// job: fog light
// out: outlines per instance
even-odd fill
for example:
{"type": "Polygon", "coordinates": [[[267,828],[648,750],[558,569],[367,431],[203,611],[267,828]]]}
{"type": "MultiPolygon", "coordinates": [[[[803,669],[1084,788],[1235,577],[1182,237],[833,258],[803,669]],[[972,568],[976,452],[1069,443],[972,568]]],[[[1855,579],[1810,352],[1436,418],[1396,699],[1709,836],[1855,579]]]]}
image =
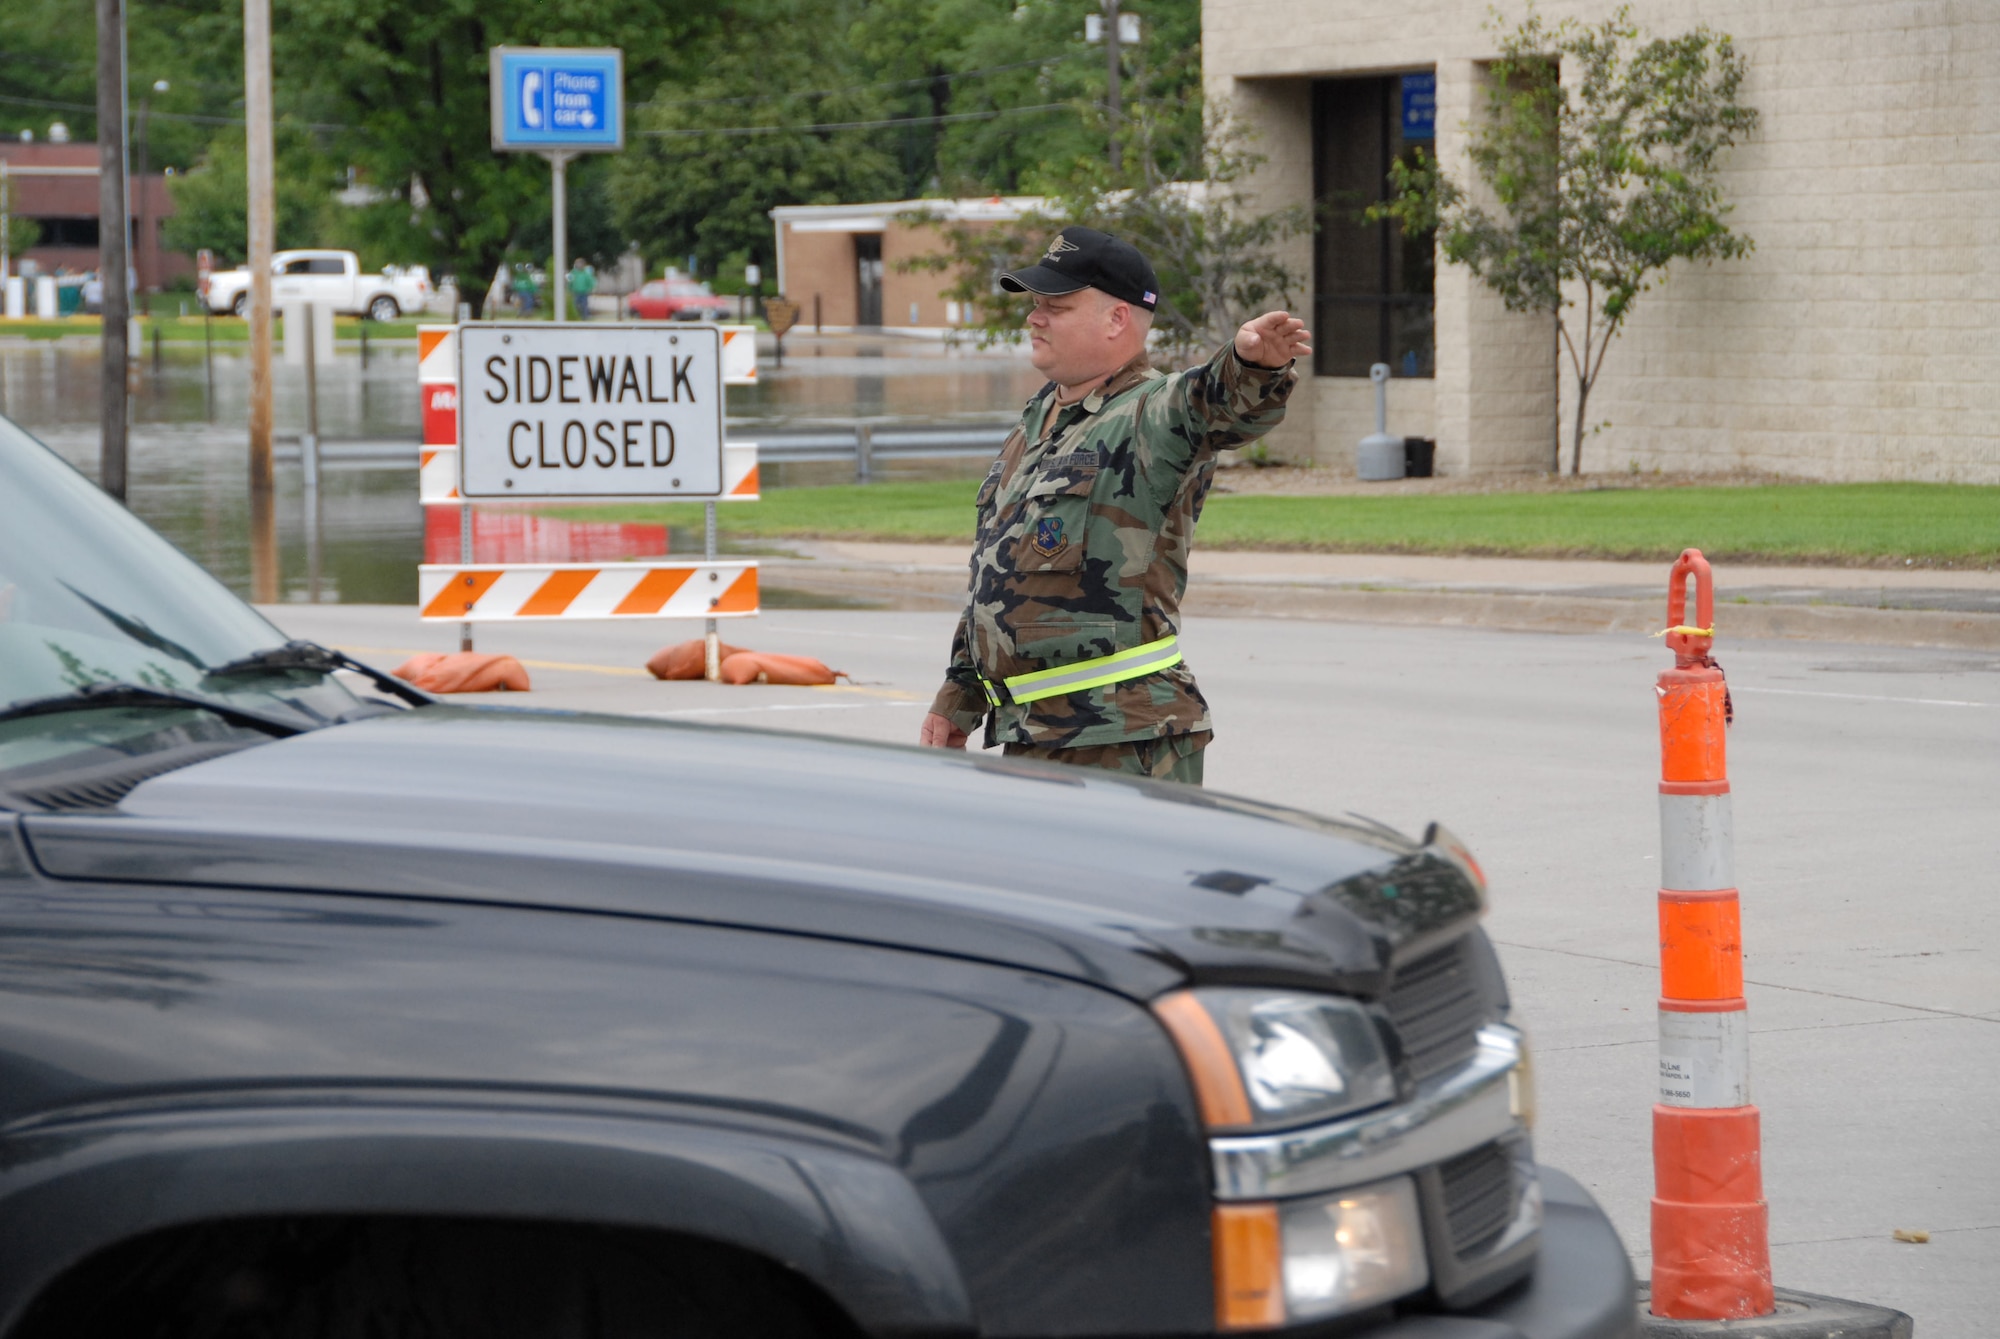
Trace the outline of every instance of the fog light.
{"type": "Polygon", "coordinates": [[[1507,1074],[1510,1115],[1525,1128],[1532,1129],[1537,1112],[1537,1104],[1531,1046],[1526,1029],[1517,1020],[1519,1060],[1507,1074]]]}
{"type": "Polygon", "coordinates": [[[1288,1320],[1298,1321],[1355,1311],[1414,1292],[1429,1282],[1428,1268],[1413,1180],[1403,1177],[1331,1195],[1281,1204],[1282,1276],[1288,1320]]]}

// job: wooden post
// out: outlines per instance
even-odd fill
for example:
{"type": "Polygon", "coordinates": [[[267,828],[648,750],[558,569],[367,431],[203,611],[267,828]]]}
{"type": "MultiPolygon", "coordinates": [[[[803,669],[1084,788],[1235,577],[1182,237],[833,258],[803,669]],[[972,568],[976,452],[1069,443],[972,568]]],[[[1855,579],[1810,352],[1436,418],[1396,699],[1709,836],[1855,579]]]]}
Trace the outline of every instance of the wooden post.
{"type": "Polygon", "coordinates": [[[252,600],[261,603],[275,603],[280,592],[272,457],[273,389],[271,368],[274,150],[270,42],[270,0],[244,0],[245,88],[247,135],[250,400],[249,417],[252,600]]]}
{"type": "Polygon", "coordinates": [[[99,265],[102,292],[100,484],[106,492],[123,503],[127,496],[129,403],[128,382],[130,296],[125,151],[125,121],[124,0],[97,0],[97,84],[100,164],[99,265]]]}

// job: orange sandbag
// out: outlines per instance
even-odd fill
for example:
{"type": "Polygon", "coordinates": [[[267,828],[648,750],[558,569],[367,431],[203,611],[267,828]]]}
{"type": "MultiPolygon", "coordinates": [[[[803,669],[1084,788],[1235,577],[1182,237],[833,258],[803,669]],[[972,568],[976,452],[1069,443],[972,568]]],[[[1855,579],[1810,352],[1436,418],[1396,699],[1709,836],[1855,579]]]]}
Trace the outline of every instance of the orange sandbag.
{"type": "MultiPolygon", "coordinates": [[[[693,640],[664,648],[655,654],[647,663],[646,667],[658,680],[698,680],[705,677],[705,644],[703,640],[693,640]]],[[[721,643],[718,656],[723,659],[743,653],[743,649],[721,643]]]]}
{"type": "Polygon", "coordinates": [[[740,685],[754,682],[785,685],[832,685],[838,677],[850,677],[843,672],[830,669],[822,662],[814,658],[770,653],[738,652],[722,660],[720,674],[723,682],[740,685]]]}
{"type": "Polygon", "coordinates": [[[459,652],[449,654],[423,653],[413,657],[395,670],[394,674],[429,692],[441,694],[504,690],[525,692],[531,690],[528,673],[513,656],[459,652]]]}

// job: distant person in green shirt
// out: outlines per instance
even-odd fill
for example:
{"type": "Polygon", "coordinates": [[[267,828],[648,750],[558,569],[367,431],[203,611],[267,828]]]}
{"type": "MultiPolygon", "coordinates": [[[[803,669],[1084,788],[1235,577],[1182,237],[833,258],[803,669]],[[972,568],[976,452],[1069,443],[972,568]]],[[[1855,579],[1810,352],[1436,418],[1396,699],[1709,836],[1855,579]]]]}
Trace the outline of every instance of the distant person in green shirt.
{"type": "Polygon", "coordinates": [[[569,288],[579,320],[589,320],[589,300],[596,287],[595,271],[579,257],[573,263],[567,278],[569,288]]]}
{"type": "Polygon", "coordinates": [[[538,304],[537,286],[531,269],[524,265],[516,265],[512,283],[514,295],[522,317],[531,317],[535,314],[538,304]]]}

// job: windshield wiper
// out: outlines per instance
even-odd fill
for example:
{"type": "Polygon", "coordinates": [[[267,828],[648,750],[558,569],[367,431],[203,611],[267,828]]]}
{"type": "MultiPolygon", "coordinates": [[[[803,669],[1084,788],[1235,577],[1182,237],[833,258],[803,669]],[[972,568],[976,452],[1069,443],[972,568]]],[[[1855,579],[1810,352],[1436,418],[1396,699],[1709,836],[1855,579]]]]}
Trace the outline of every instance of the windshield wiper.
{"type": "Polygon", "coordinates": [[[196,694],[119,682],[90,683],[73,693],[27,700],[0,711],[0,722],[111,707],[171,706],[206,711],[231,723],[281,738],[302,734],[312,728],[252,712],[196,694]]]}
{"type": "Polygon", "coordinates": [[[229,677],[250,675],[265,671],[302,670],[326,674],[342,668],[361,675],[383,690],[414,706],[434,705],[438,699],[409,683],[339,651],[305,640],[294,640],[281,646],[254,653],[206,671],[209,677],[229,677]]]}

